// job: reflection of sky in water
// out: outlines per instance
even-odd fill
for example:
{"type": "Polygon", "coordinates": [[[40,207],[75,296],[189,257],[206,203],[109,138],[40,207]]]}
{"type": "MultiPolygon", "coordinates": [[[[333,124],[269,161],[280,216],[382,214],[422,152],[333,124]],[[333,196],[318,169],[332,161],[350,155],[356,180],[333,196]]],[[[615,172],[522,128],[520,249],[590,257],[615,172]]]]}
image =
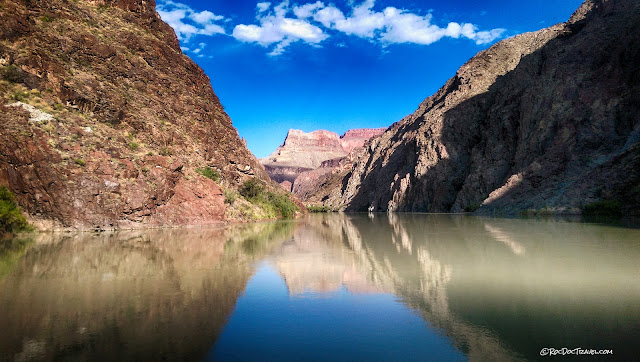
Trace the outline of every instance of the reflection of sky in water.
{"type": "Polygon", "coordinates": [[[198,360],[203,358],[361,360],[450,359],[491,360],[538,359],[541,347],[573,347],[614,349],[616,358],[637,357],[640,334],[640,230],[546,220],[510,220],[447,215],[391,214],[329,214],[288,222],[260,223],[213,229],[161,230],[92,234],[40,234],[32,241],[16,241],[0,255],[0,331],[13,331],[0,337],[0,359],[198,360]]]}
{"type": "Polygon", "coordinates": [[[262,360],[266,359],[331,360],[338,356],[342,360],[391,360],[400,357],[404,360],[465,360],[464,354],[452,347],[447,338],[430,327],[415,312],[404,305],[393,294],[353,294],[343,287],[329,292],[307,292],[300,294],[290,295],[284,280],[274,267],[268,261],[258,264],[256,272],[249,281],[246,289],[239,299],[226,327],[208,357],[214,359],[262,360]]]}

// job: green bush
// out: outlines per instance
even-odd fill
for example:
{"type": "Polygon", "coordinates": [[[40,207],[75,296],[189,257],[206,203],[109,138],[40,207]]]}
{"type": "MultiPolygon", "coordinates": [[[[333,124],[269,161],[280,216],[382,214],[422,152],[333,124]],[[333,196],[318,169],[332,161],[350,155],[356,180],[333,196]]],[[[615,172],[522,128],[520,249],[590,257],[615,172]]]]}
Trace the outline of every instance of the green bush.
{"type": "Polygon", "coordinates": [[[224,202],[228,204],[233,204],[238,197],[238,195],[236,191],[232,189],[223,188],[223,192],[225,199],[225,201],[224,202]]]}
{"type": "Polygon", "coordinates": [[[614,200],[601,200],[585,205],[582,211],[583,215],[588,216],[620,216],[622,213],[622,203],[618,201],[614,200]]]}
{"type": "Polygon", "coordinates": [[[474,212],[478,210],[482,205],[481,203],[475,202],[477,203],[472,203],[466,206],[465,205],[464,211],[467,212],[474,212]]]}
{"type": "Polygon", "coordinates": [[[25,230],[28,226],[26,219],[22,214],[20,209],[15,202],[14,196],[6,187],[2,186],[0,189],[0,234],[25,230]]]}
{"type": "Polygon", "coordinates": [[[208,178],[216,182],[220,179],[220,174],[215,170],[210,167],[206,166],[206,167],[196,169],[196,172],[203,176],[208,178]]]}
{"type": "Polygon", "coordinates": [[[135,142],[132,141],[128,143],[128,146],[130,150],[134,151],[139,149],[139,144],[135,142]]]}
{"type": "Polygon", "coordinates": [[[284,218],[292,218],[298,209],[298,208],[290,199],[287,195],[282,194],[278,194],[271,192],[267,192],[267,200],[274,208],[279,215],[284,218]]]}
{"type": "Polygon", "coordinates": [[[239,191],[240,195],[241,195],[250,201],[257,198],[259,196],[264,192],[264,186],[258,181],[254,178],[253,178],[244,182],[242,186],[239,191]]]}
{"type": "Polygon", "coordinates": [[[85,166],[86,162],[82,159],[78,159],[80,158],[76,159],[75,160],[74,162],[78,165],[81,166],[85,166]]]}
{"type": "Polygon", "coordinates": [[[19,90],[14,92],[10,95],[10,99],[16,101],[22,102],[29,99],[31,95],[29,92],[26,92],[20,91],[19,90]]]}
{"type": "Polygon", "coordinates": [[[25,72],[20,68],[12,64],[1,68],[0,73],[3,79],[8,81],[12,83],[20,83],[24,80],[25,76],[25,72]]]}
{"type": "Polygon", "coordinates": [[[283,218],[289,218],[293,217],[298,208],[287,195],[271,192],[272,191],[265,192],[265,186],[255,179],[248,179],[242,186],[239,191],[240,195],[252,203],[257,205],[267,211],[283,218]]]}

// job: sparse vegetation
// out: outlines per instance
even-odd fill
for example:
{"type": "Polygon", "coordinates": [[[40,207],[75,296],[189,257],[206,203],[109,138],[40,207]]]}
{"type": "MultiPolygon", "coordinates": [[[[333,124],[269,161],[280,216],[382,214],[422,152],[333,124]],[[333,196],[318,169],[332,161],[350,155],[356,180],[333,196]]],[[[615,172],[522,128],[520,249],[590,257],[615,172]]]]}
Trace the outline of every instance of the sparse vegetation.
{"type": "Polygon", "coordinates": [[[244,183],[240,189],[239,193],[248,200],[254,199],[263,193],[264,189],[264,185],[263,185],[258,181],[253,178],[244,182],[244,183]]]}
{"type": "Polygon", "coordinates": [[[241,195],[250,202],[261,207],[269,214],[274,217],[290,218],[293,217],[298,208],[287,195],[276,193],[269,191],[265,192],[265,186],[255,179],[248,179],[242,186],[239,191],[240,195],[241,195]]]}
{"type": "Polygon", "coordinates": [[[133,141],[130,141],[128,144],[129,149],[133,151],[135,151],[139,149],[140,145],[137,143],[133,141]]]}
{"type": "Polygon", "coordinates": [[[164,147],[159,150],[159,155],[164,156],[169,156],[173,155],[173,153],[169,148],[165,147],[164,147]]]}
{"type": "Polygon", "coordinates": [[[41,16],[40,19],[43,23],[49,23],[53,21],[54,19],[52,17],[45,15],[43,16],[41,16]]]}
{"type": "Polygon", "coordinates": [[[519,215],[523,217],[539,217],[552,216],[557,214],[557,210],[556,212],[553,208],[546,206],[543,207],[539,209],[527,209],[521,210],[519,211],[519,215]]]}
{"type": "Polygon", "coordinates": [[[109,9],[109,6],[105,4],[99,4],[97,8],[98,12],[102,14],[103,13],[109,9]]]}
{"type": "Polygon", "coordinates": [[[237,192],[235,190],[231,189],[223,188],[223,192],[225,199],[225,203],[228,204],[233,204],[237,199],[239,196],[237,192]]]}
{"type": "Polygon", "coordinates": [[[31,95],[29,92],[25,92],[20,90],[16,90],[9,97],[11,100],[18,101],[22,102],[29,99],[31,95]]]}
{"type": "Polygon", "coordinates": [[[24,72],[18,67],[12,64],[4,67],[3,66],[0,72],[2,79],[12,83],[18,83],[23,81],[24,77],[24,72]]]}
{"type": "Polygon", "coordinates": [[[74,160],[75,164],[79,165],[80,166],[85,166],[86,162],[82,159],[79,158],[74,160]]]}
{"type": "Polygon", "coordinates": [[[307,208],[309,212],[314,213],[324,213],[335,212],[335,210],[327,206],[323,205],[307,205],[307,208]]]}
{"type": "Polygon", "coordinates": [[[298,208],[290,199],[287,195],[282,194],[278,194],[271,192],[267,192],[266,197],[268,204],[272,206],[278,213],[281,217],[286,218],[292,218],[298,209],[298,208]]]}
{"type": "Polygon", "coordinates": [[[207,167],[198,168],[197,167],[196,172],[203,176],[208,178],[216,182],[220,180],[220,174],[215,170],[210,167],[206,166],[207,167]]]}
{"type": "Polygon", "coordinates": [[[601,200],[594,202],[585,205],[582,210],[584,216],[622,216],[622,202],[615,200],[601,200]]]}
{"type": "Polygon", "coordinates": [[[464,211],[467,212],[474,212],[478,210],[482,205],[481,203],[477,202],[473,203],[472,203],[466,206],[465,205],[464,211]]]}
{"type": "Polygon", "coordinates": [[[13,193],[11,193],[6,187],[2,186],[0,188],[0,235],[6,233],[11,233],[24,230],[28,228],[28,224],[25,217],[22,215],[20,207],[16,204],[13,193]]]}

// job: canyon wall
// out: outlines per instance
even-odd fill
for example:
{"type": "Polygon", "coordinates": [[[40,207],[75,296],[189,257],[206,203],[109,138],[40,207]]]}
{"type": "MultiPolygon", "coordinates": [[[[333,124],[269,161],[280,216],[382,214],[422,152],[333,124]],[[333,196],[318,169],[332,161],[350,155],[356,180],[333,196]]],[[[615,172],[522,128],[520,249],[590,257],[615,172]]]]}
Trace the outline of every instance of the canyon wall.
{"type": "Polygon", "coordinates": [[[217,223],[225,219],[225,200],[221,186],[236,190],[247,178],[256,177],[264,183],[271,183],[263,168],[246,148],[212,88],[208,77],[191,59],[182,53],[175,33],[157,14],[154,0],[124,0],[80,1],[44,0],[40,1],[1,1],[0,13],[0,183],[15,193],[18,202],[36,225],[43,228],[106,229],[177,225],[199,225],[217,223]],[[218,176],[206,178],[197,170],[207,170],[218,176]]]}
{"type": "Polygon", "coordinates": [[[293,129],[289,130],[284,143],[280,146],[269,156],[261,161],[270,177],[288,191],[296,192],[299,188],[295,184],[302,184],[304,188],[310,182],[316,183],[316,175],[325,173],[332,161],[335,166],[342,159],[348,156],[352,151],[362,148],[368,140],[383,133],[385,128],[376,129],[353,129],[340,136],[336,133],[324,130],[319,130],[308,133],[293,129]],[[304,177],[298,178],[304,173],[304,177]]]}
{"type": "Polygon", "coordinates": [[[525,211],[540,211],[558,213],[579,213],[586,204],[601,201],[619,202],[622,212],[637,213],[640,208],[640,36],[640,2],[631,0],[587,0],[566,22],[535,32],[522,34],[502,41],[479,53],[460,68],[455,75],[435,94],[425,100],[413,114],[391,126],[382,136],[373,139],[351,167],[332,177],[308,198],[334,208],[352,211],[413,211],[446,212],[475,211],[487,214],[512,214],[525,211]]]}

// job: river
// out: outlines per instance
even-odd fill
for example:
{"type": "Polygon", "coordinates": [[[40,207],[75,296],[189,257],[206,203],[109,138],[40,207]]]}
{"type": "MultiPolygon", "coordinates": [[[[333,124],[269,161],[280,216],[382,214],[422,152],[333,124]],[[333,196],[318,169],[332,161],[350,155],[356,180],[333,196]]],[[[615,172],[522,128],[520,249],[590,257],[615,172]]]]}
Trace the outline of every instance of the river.
{"type": "Polygon", "coordinates": [[[0,360],[391,360],[546,360],[549,353],[612,353],[606,357],[623,360],[638,357],[640,336],[640,229],[550,219],[504,219],[454,215],[405,214],[320,214],[293,221],[268,222],[203,229],[173,229],[103,233],[38,233],[10,241],[0,252],[0,360]]]}

